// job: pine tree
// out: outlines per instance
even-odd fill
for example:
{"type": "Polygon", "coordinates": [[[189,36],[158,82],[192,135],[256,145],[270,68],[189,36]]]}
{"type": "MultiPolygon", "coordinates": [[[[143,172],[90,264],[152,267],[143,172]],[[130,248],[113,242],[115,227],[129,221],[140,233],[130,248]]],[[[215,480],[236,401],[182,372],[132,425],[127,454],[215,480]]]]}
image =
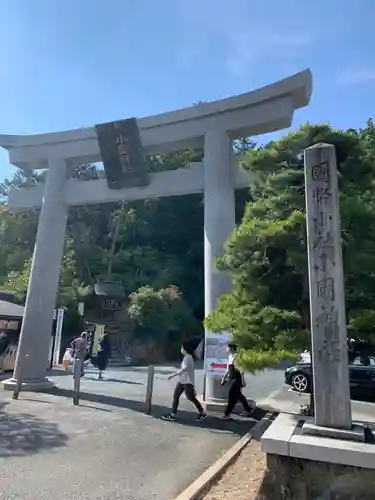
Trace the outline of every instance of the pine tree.
{"type": "Polygon", "coordinates": [[[335,145],[338,164],[346,301],[349,336],[363,340],[368,347],[375,343],[375,139],[375,128],[371,119],[364,130],[336,130],[327,125],[305,125],[280,140],[271,142],[265,146],[252,149],[246,153],[242,166],[252,174],[251,201],[247,205],[243,219],[227,243],[225,256],[217,262],[220,269],[231,273],[234,283],[233,292],[222,297],[217,309],[206,321],[207,326],[216,331],[231,329],[235,339],[241,347],[241,360],[244,368],[253,371],[275,366],[281,359],[294,359],[300,350],[309,347],[309,332],[310,328],[305,213],[304,170],[304,149],[316,143],[324,142],[335,145]]]}

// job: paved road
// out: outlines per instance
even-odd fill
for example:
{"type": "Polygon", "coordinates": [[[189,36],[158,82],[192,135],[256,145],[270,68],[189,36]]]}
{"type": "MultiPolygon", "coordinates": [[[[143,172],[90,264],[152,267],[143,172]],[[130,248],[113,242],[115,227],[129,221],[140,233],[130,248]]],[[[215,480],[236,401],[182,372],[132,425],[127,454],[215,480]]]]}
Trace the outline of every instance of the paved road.
{"type": "MultiPolygon", "coordinates": [[[[187,401],[181,405],[180,422],[164,423],[159,417],[169,409],[173,383],[165,378],[175,368],[166,366],[156,369],[153,415],[144,415],[144,399],[147,368],[110,369],[106,374],[106,381],[95,380],[96,371],[90,370],[82,383],[83,398],[79,407],[71,406],[72,377],[60,373],[54,375],[59,388],[52,394],[21,393],[19,401],[12,401],[10,393],[2,393],[1,398],[5,407],[0,412],[0,465],[1,469],[0,496],[1,500],[53,500],[57,499],[84,500],[147,500],[156,499],[171,500],[248,430],[250,424],[245,422],[222,422],[213,415],[202,425],[197,425],[187,401]]],[[[298,412],[300,404],[308,402],[308,396],[296,394],[283,385],[283,369],[266,372],[255,376],[247,375],[247,394],[257,400],[258,404],[275,410],[298,412]]],[[[352,404],[355,419],[371,422],[375,422],[375,405],[356,402],[352,404]]],[[[202,372],[197,372],[198,386],[202,383],[202,372]]]]}
{"type": "MultiPolygon", "coordinates": [[[[307,394],[303,394],[297,393],[284,384],[265,397],[256,402],[265,409],[288,413],[293,413],[298,414],[301,406],[309,403],[310,396],[307,394]]],[[[362,401],[356,401],[352,400],[352,414],[353,420],[367,423],[375,423],[375,404],[362,401]]]]}
{"type": "MultiPolygon", "coordinates": [[[[267,409],[282,412],[299,413],[300,406],[309,403],[309,395],[296,393],[284,384],[284,364],[278,369],[265,371],[254,375],[246,374],[247,386],[244,392],[250,398],[254,399],[258,405],[267,409]]],[[[131,400],[144,401],[145,386],[147,378],[147,367],[131,367],[123,369],[110,371],[106,376],[111,380],[102,382],[95,380],[95,371],[90,372],[82,383],[82,390],[105,394],[112,394],[121,398],[125,396],[131,400]],[[112,380],[121,380],[121,383],[113,383],[112,380]]],[[[154,388],[154,400],[166,407],[170,405],[174,382],[167,381],[167,375],[177,368],[170,366],[161,366],[156,369],[156,376],[154,388]]],[[[358,401],[352,401],[353,419],[371,422],[375,422],[375,404],[358,401]]],[[[196,370],[196,382],[198,394],[203,392],[203,370],[196,370]]],[[[64,377],[64,386],[72,387],[70,378],[64,377]]]]}
{"type": "Polygon", "coordinates": [[[165,367],[157,370],[155,385],[153,415],[148,417],[144,413],[144,403],[146,369],[109,370],[104,381],[95,380],[95,372],[89,371],[82,383],[82,399],[79,407],[72,407],[71,398],[72,376],[55,375],[59,389],[49,394],[21,393],[18,401],[11,400],[11,394],[7,392],[1,393],[1,400],[5,406],[0,413],[0,465],[1,469],[0,496],[2,500],[86,499],[95,500],[147,500],[156,499],[171,500],[230,447],[243,434],[250,428],[249,422],[223,422],[213,415],[203,424],[196,424],[190,406],[185,402],[181,405],[180,420],[175,423],[163,422],[159,417],[169,410],[173,382],[168,381],[165,376],[172,368],[165,367]]]}
{"type": "MultiPolygon", "coordinates": [[[[106,372],[104,381],[98,381],[96,378],[97,370],[88,368],[87,373],[81,384],[81,390],[84,392],[105,395],[109,395],[134,401],[143,402],[145,397],[145,390],[147,379],[147,367],[129,367],[127,368],[113,368],[106,372]]],[[[246,374],[247,386],[244,393],[257,401],[262,401],[268,398],[283,385],[284,379],[284,369],[268,371],[254,375],[246,374]]],[[[175,381],[167,381],[167,375],[177,370],[176,367],[169,365],[157,367],[155,371],[154,394],[154,401],[165,406],[167,411],[171,403],[172,395],[175,381]]],[[[66,377],[62,371],[60,377],[56,375],[55,379],[59,387],[64,390],[69,390],[73,387],[71,377],[66,377]]],[[[196,370],[196,386],[198,394],[203,394],[203,370],[196,370]]]]}

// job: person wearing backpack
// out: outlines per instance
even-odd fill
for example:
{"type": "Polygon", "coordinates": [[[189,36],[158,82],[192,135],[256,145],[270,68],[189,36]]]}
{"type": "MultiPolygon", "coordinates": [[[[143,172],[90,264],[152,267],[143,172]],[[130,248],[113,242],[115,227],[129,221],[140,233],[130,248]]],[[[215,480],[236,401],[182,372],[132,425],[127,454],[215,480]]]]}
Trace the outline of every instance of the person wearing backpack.
{"type": "Polygon", "coordinates": [[[231,415],[238,401],[240,401],[244,409],[244,413],[240,415],[247,417],[250,417],[253,410],[242,392],[242,388],[246,387],[246,384],[243,372],[239,370],[236,364],[237,345],[233,343],[228,343],[228,349],[229,357],[226,371],[222,379],[221,385],[224,385],[229,380],[229,385],[228,402],[224,414],[222,418],[226,420],[231,420],[231,415]]]}

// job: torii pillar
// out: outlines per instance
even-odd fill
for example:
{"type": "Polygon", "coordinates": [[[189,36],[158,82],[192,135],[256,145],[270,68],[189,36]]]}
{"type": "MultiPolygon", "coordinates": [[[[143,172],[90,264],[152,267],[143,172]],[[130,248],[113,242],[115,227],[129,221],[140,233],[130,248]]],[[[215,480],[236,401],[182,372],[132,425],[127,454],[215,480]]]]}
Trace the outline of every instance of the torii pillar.
{"type": "MultiPolygon", "coordinates": [[[[232,158],[232,142],[228,134],[221,130],[211,130],[205,134],[204,149],[204,253],[205,299],[205,316],[211,314],[216,308],[220,296],[230,291],[232,287],[231,277],[226,273],[217,271],[215,262],[224,252],[223,244],[235,229],[235,192],[233,183],[231,166],[232,158]]],[[[218,399],[228,391],[221,388],[221,377],[215,376],[206,376],[205,397],[218,399]]]]}
{"type": "MultiPolygon", "coordinates": [[[[291,126],[294,110],[309,104],[312,88],[311,72],[307,70],[268,86],[238,96],[137,120],[140,135],[146,154],[154,154],[190,147],[204,147],[204,162],[183,169],[150,174],[150,183],[144,187],[131,187],[117,190],[109,189],[105,179],[82,182],[67,178],[68,167],[84,163],[102,161],[95,128],[29,136],[0,135],[0,145],[9,151],[10,163],[24,169],[48,169],[46,184],[21,189],[10,194],[8,203],[11,208],[26,209],[41,206],[40,215],[14,376],[3,384],[5,388],[12,388],[20,379],[29,390],[41,390],[54,384],[46,375],[51,329],[59,278],[67,216],[69,206],[180,195],[204,192],[205,311],[206,315],[213,311],[221,294],[230,291],[231,278],[215,269],[215,259],[223,254],[223,244],[235,228],[234,189],[248,186],[251,181],[248,174],[237,168],[232,153],[232,141],[238,138],[266,133],[291,126]]],[[[206,397],[213,398],[219,397],[218,378],[212,375],[208,377],[206,397]]]]}

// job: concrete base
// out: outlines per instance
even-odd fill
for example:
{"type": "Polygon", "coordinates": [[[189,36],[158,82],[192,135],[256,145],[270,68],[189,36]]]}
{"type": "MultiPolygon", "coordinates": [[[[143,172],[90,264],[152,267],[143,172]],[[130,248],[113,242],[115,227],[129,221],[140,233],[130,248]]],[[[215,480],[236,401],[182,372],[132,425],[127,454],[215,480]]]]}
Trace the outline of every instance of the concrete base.
{"type": "Polygon", "coordinates": [[[350,429],[336,429],[319,426],[309,422],[305,422],[302,428],[302,433],[305,434],[315,436],[327,437],[345,440],[348,440],[360,442],[365,442],[365,430],[363,425],[355,425],[350,429]]]}
{"type": "Polygon", "coordinates": [[[206,375],[205,401],[220,402],[225,403],[228,398],[228,384],[221,385],[222,377],[213,375],[206,375]]]}
{"type": "MultiPolygon", "coordinates": [[[[280,414],[269,428],[264,434],[261,440],[262,451],[268,454],[287,456],[296,458],[364,468],[375,469],[375,445],[367,443],[344,439],[313,435],[303,432],[303,428],[306,424],[313,424],[312,419],[303,417],[298,415],[280,414]]],[[[355,423],[354,426],[360,426],[360,423],[355,423]]],[[[310,429],[307,425],[306,430],[310,429]]]]}
{"type": "MultiPolygon", "coordinates": [[[[22,383],[21,391],[25,391],[36,392],[45,390],[53,388],[56,384],[53,380],[46,377],[46,378],[40,380],[32,381],[27,381],[22,383]]],[[[1,382],[4,390],[8,390],[12,391],[16,388],[18,381],[12,377],[1,382]]]]}
{"type": "Polygon", "coordinates": [[[369,469],[317,461],[267,454],[266,460],[267,464],[267,469],[263,479],[258,499],[266,500],[374,500],[375,482],[374,470],[369,469]]]}
{"type": "Polygon", "coordinates": [[[353,435],[361,429],[362,434],[365,426],[357,423],[353,426],[354,431],[334,431],[340,437],[332,438],[332,429],[328,429],[326,433],[331,433],[330,437],[316,435],[317,431],[323,433],[322,429],[314,426],[312,419],[290,414],[280,414],[263,435],[261,439],[262,451],[267,454],[267,469],[261,488],[261,498],[265,500],[321,500],[334,498],[338,500],[367,500],[374,499],[375,483],[375,445],[363,442],[353,441],[353,435]],[[349,435],[349,439],[342,439],[349,435]],[[312,430],[315,435],[309,434],[312,430]]]}

